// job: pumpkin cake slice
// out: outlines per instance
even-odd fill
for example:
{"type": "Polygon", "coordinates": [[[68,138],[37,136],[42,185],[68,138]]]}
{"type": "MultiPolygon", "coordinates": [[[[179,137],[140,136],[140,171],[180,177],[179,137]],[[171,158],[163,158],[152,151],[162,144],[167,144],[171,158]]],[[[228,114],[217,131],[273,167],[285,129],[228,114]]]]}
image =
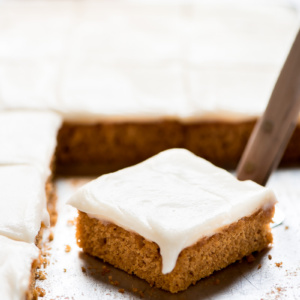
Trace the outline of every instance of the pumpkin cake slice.
{"type": "Polygon", "coordinates": [[[80,188],[68,202],[79,210],[77,226],[77,240],[80,247],[87,253],[100,258],[119,268],[146,280],[151,284],[174,293],[184,290],[190,285],[255,251],[259,251],[267,247],[273,240],[269,225],[273,216],[276,199],[272,191],[251,181],[239,181],[229,173],[183,149],[171,149],[163,152],[137,165],[110,174],[104,175],[80,188]]]}
{"type": "Polygon", "coordinates": [[[34,276],[36,268],[38,264],[39,254],[39,249],[33,244],[24,242],[16,241],[0,235],[0,293],[1,299],[10,300],[20,299],[25,300],[36,299],[34,289],[35,278],[34,276]]]}

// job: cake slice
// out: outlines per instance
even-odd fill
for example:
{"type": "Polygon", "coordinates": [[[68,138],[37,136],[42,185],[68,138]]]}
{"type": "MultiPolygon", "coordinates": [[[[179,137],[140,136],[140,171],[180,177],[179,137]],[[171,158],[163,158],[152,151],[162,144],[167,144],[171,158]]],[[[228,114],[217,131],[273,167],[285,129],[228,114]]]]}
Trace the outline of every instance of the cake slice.
{"type": "Polygon", "coordinates": [[[33,166],[25,165],[8,165],[4,166],[0,166],[0,180],[1,184],[0,193],[0,234],[15,240],[22,241],[30,243],[34,243],[43,222],[47,227],[49,224],[49,215],[47,211],[46,194],[45,190],[46,180],[39,170],[33,166]]]}
{"type": "Polygon", "coordinates": [[[79,246],[87,253],[100,258],[119,268],[143,278],[151,284],[174,293],[184,290],[199,280],[255,251],[259,251],[267,247],[273,240],[269,224],[274,213],[275,197],[272,191],[249,181],[241,182],[227,172],[183,149],[172,149],[163,152],[137,165],[110,174],[104,175],[82,187],[70,198],[69,203],[79,210],[77,226],[77,238],[79,246]]]}
{"type": "Polygon", "coordinates": [[[27,164],[36,166],[47,178],[50,174],[50,166],[56,145],[56,136],[62,122],[62,118],[57,114],[52,112],[28,110],[16,110],[12,111],[0,111],[0,140],[2,141],[0,149],[0,165],[15,164],[27,164]]]}
{"type": "Polygon", "coordinates": [[[39,254],[39,250],[34,244],[30,244],[9,239],[0,235],[0,295],[1,299],[10,300],[19,300],[32,299],[34,290],[34,272],[39,254]]]}

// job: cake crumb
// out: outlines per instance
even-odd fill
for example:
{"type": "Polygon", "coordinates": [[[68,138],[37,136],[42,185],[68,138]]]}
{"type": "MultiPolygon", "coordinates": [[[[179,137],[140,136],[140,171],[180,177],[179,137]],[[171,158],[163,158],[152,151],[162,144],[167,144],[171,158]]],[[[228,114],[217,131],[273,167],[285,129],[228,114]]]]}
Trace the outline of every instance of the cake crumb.
{"type": "Polygon", "coordinates": [[[46,294],[45,290],[43,288],[37,287],[36,288],[37,296],[40,297],[44,297],[46,294]]]}
{"type": "Polygon", "coordinates": [[[67,223],[68,226],[74,226],[75,222],[74,218],[73,220],[68,220],[67,223]]]}
{"type": "Polygon", "coordinates": [[[259,264],[257,269],[259,269],[257,270],[261,269],[262,265],[260,264],[259,264]]]}
{"type": "Polygon", "coordinates": [[[45,269],[50,263],[49,259],[48,259],[45,257],[40,257],[40,260],[41,266],[42,264],[45,269]]]}
{"type": "Polygon", "coordinates": [[[118,292],[123,294],[125,291],[123,288],[120,288],[118,291],[118,292]]]}
{"type": "Polygon", "coordinates": [[[86,268],[82,266],[81,268],[83,273],[86,273],[86,268]]]}
{"type": "Polygon", "coordinates": [[[144,298],[144,293],[141,291],[139,291],[139,294],[141,298],[144,298]]]}
{"type": "Polygon", "coordinates": [[[277,262],[275,263],[276,267],[281,268],[283,263],[281,262],[277,262]]]}
{"type": "Polygon", "coordinates": [[[109,276],[108,279],[109,279],[109,283],[112,285],[117,286],[119,285],[119,282],[117,281],[113,281],[113,280],[112,276],[109,276]]]}
{"type": "Polygon", "coordinates": [[[140,297],[143,298],[144,298],[144,293],[143,292],[138,290],[138,289],[133,287],[132,290],[133,292],[139,294],[140,297]]]}
{"type": "Polygon", "coordinates": [[[269,253],[268,258],[270,260],[272,260],[272,257],[269,253]]]}
{"type": "Polygon", "coordinates": [[[52,231],[51,231],[49,235],[49,240],[50,242],[53,241],[54,237],[54,235],[52,231]]]}
{"type": "Polygon", "coordinates": [[[46,273],[44,271],[40,270],[36,272],[36,279],[43,280],[44,280],[48,277],[46,277],[46,273]]]}
{"type": "Polygon", "coordinates": [[[65,253],[66,251],[67,253],[71,251],[71,246],[70,245],[66,245],[65,249],[65,253]]]}
{"type": "Polygon", "coordinates": [[[248,263],[251,263],[255,261],[255,257],[251,254],[247,256],[246,259],[248,263]]]}
{"type": "Polygon", "coordinates": [[[285,226],[285,230],[288,230],[289,228],[289,226],[285,226]]]}
{"type": "Polygon", "coordinates": [[[102,270],[101,274],[104,275],[110,272],[110,269],[106,266],[102,266],[102,270]]]}
{"type": "Polygon", "coordinates": [[[64,267],[63,271],[66,272],[67,271],[64,267]]]}

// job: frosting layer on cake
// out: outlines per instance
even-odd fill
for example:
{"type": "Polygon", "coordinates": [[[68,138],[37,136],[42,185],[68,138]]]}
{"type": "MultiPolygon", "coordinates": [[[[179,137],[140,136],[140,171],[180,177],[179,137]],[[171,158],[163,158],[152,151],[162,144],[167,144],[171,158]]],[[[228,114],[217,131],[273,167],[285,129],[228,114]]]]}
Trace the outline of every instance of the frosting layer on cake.
{"type": "Polygon", "coordinates": [[[0,236],[0,291],[1,299],[10,300],[25,299],[30,283],[32,263],[38,258],[39,254],[39,250],[34,244],[30,244],[22,242],[14,241],[6,237],[0,236]]]}
{"type": "Polygon", "coordinates": [[[47,226],[49,225],[49,216],[46,205],[46,198],[45,189],[46,179],[41,174],[39,170],[33,166],[23,165],[8,165],[0,167],[0,180],[1,184],[0,195],[0,235],[3,235],[12,239],[30,243],[34,243],[42,222],[47,226]]]}
{"type": "Polygon", "coordinates": [[[4,111],[0,112],[0,140],[2,141],[0,149],[0,165],[11,165],[26,164],[36,166],[47,178],[50,174],[50,169],[49,169],[54,151],[56,146],[56,138],[59,127],[60,128],[62,121],[61,117],[57,114],[53,112],[20,111],[4,111]]]}
{"type": "Polygon", "coordinates": [[[228,172],[213,165],[207,161],[198,157],[185,149],[172,149],[163,152],[135,166],[124,169],[114,173],[104,175],[82,187],[72,196],[68,203],[85,213],[104,222],[111,222],[125,229],[139,234],[145,238],[158,244],[162,258],[163,264],[162,270],[164,274],[172,271],[176,264],[177,257],[183,249],[196,243],[199,239],[213,235],[219,231],[225,226],[237,221],[245,216],[249,216],[259,209],[267,209],[276,202],[273,192],[251,181],[240,182],[228,172]]]}
{"type": "Polygon", "coordinates": [[[267,4],[235,1],[212,3],[205,1],[139,1],[122,0],[112,1],[38,1],[29,1],[25,3],[5,1],[0,6],[0,109],[20,108],[53,109],[59,111],[69,120],[88,122],[100,120],[117,121],[169,118],[191,121],[201,119],[220,119],[237,120],[256,117],[264,110],[279,72],[299,27],[297,12],[285,2],[271,1],[267,4]]]}

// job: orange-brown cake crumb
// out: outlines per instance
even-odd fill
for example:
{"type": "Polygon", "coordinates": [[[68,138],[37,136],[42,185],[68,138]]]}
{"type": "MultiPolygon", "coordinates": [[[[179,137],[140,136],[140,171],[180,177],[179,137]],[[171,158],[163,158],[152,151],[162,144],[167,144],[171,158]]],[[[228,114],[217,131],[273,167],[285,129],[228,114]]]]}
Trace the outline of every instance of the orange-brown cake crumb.
{"type": "Polygon", "coordinates": [[[251,254],[247,256],[246,259],[248,263],[251,263],[255,261],[255,256],[254,258],[253,254],[251,254]]]}
{"type": "MultiPolygon", "coordinates": [[[[189,285],[194,284],[200,279],[210,275],[215,271],[219,270],[236,261],[250,255],[255,251],[260,251],[268,246],[272,241],[272,236],[269,225],[274,213],[274,207],[266,211],[260,210],[249,217],[242,218],[237,222],[225,227],[218,233],[210,237],[199,240],[196,244],[185,249],[180,254],[175,267],[172,272],[165,274],[161,273],[162,261],[158,245],[145,239],[136,233],[130,232],[112,223],[104,224],[100,221],[91,217],[80,211],[77,222],[77,238],[79,246],[82,247],[85,252],[103,259],[118,268],[122,269],[131,274],[133,273],[149,282],[152,285],[172,292],[173,293],[186,289],[189,285]]],[[[109,280],[111,284],[115,284],[110,275],[109,280]]]]}
{"type": "MultiPolygon", "coordinates": [[[[143,122],[98,122],[90,124],[75,122],[65,122],[59,131],[56,155],[57,162],[56,166],[58,174],[77,175],[107,173],[138,163],[166,149],[175,148],[185,148],[223,168],[235,168],[243,152],[257,119],[253,117],[253,120],[237,122],[227,121],[215,121],[209,122],[201,120],[193,122],[184,123],[177,121],[166,120],[143,122]]],[[[300,125],[298,124],[286,149],[281,163],[285,164],[300,163],[300,125]]]]}
{"type": "Polygon", "coordinates": [[[54,234],[52,230],[51,229],[49,236],[49,240],[50,242],[53,241],[54,237],[54,234]]]}
{"type": "Polygon", "coordinates": [[[43,288],[37,287],[36,290],[39,298],[40,297],[44,297],[46,294],[45,290],[43,288]]]}
{"type": "Polygon", "coordinates": [[[70,245],[66,245],[65,249],[65,253],[66,251],[67,253],[71,251],[71,246],[70,245]]]}
{"type": "Polygon", "coordinates": [[[104,266],[103,265],[101,274],[104,275],[110,272],[110,269],[108,267],[104,266]]]}
{"type": "Polygon", "coordinates": [[[67,223],[68,226],[74,226],[75,224],[75,220],[68,220],[67,223]]]}
{"type": "Polygon", "coordinates": [[[36,279],[43,280],[44,280],[48,277],[46,277],[46,272],[42,270],[40,270],[36,272],[36,279]]]}

